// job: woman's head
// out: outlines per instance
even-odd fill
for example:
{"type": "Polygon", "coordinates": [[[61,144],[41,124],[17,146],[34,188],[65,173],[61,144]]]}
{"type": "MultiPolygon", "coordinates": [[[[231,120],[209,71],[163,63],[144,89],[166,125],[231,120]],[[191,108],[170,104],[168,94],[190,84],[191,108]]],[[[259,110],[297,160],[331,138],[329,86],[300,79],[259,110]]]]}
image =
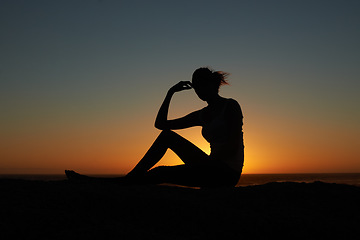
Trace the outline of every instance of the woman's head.
{"type": "Polygon", "coordinates": [[[195,70],[192,76],[192,85],[199,98],[205,101],[212,97],[213,96],[218,94],[219,89],[221,85],[225,85],[228,84],[226,80],[229,74],[224,72],[219,71],[215,71],[209,68],[205,67],[201,68],[199,68],[195,70]]]}

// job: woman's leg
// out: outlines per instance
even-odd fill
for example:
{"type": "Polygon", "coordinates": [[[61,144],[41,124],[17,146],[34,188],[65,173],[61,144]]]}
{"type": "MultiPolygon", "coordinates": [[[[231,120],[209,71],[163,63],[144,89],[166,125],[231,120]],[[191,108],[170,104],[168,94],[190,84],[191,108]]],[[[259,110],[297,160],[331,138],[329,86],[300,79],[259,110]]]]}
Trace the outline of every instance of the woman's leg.
{"type": "Polygon", "coordinates": [[[70,170],[65,170],[66,175],[69,180],[96,181],[107,182],[113,182],[126,185],[131,184],[140,184],[153,183],[153,184],[165,182],[193,186],[198,185],[198,181],[193,179],[207,179],[197,170],[201,169],[204,170],[209,161],[209,156],[204,152],[189,141],[172,131],[168,130],[163,130],[153,144],[144,156],[130,173],[128,173],[126,177],[110,178],[105,178],[91,177],[74,172],[70,170]],[[176,153],[185,164],[185,165],[170,167],[159,167],[148,172],[164,155],[169,148],[176,153]]]}
{"type": "Polygon", "coordinates": [[[140,176],[144,174],[156,164],[163,157],[167,150],[167,149],[171,149],[174,153],[178,155],[181,160],[188,166],[197,166],[205,164],[209,157],[208,155],[189,141],[182,137],[176,133],[170,130],[163,130],[158,137],[144,156],[135,167],[127,176],[140,176]]]}

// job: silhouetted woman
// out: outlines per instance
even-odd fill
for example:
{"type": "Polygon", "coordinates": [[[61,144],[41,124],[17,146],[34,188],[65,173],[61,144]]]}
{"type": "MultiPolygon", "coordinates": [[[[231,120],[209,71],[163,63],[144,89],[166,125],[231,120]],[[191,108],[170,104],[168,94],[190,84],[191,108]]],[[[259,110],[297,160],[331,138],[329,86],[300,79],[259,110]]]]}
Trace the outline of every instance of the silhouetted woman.
{"type": "MultiPolygon", "coordinates": [[[[221,97],[218,92],[221,85],[227,84],[226,79],[228,74],[220,71],[214,71],[208,68],[199,68],[192,74],[192,82],[188,81],[181,81],[169,89],[157,115],[155,123],[155,127],[162,131],[148,151],[135,167],[124,177],[115,179],[120,183],[129,184],[156,183],[170,183],[191,186],[235,186],[239,180],[242,170],[244,159],[244,150],[242,126],[243,124],[243,116],[240,106],[236,100],[221,97]],[[208,106],[193,112],[181,118],[172,120],[168,120],[168,110],[173,95],[177,92],[193,88],[200,99],[207,102],[208,106]],[[208,155],[189,141],[171,130],[188,128],[194,126],[202,126],[202,136],[210,143],[211,151],[210,155],[208,155]],[[162,166],[151,169],[155,164],[159,162],[164,155],[168,148],[177,154],[184,164],[176,166],[162,166]]],[[[95,179],[70,171],[65,171],[69,179],[95,179]]]]}

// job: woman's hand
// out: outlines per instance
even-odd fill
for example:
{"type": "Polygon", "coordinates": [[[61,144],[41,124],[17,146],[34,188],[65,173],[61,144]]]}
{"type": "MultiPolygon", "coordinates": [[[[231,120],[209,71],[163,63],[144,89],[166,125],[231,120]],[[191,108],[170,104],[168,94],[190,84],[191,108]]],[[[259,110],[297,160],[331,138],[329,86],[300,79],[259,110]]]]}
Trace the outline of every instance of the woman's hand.
{"type": "Polygon", "coordinates": [[[192,87],[192,85],[190,81],[181,81],[175,85],[172,87],[171,87],[169,91],[173,93],[178,92],[185,90],[191,89],[192,87]]]}

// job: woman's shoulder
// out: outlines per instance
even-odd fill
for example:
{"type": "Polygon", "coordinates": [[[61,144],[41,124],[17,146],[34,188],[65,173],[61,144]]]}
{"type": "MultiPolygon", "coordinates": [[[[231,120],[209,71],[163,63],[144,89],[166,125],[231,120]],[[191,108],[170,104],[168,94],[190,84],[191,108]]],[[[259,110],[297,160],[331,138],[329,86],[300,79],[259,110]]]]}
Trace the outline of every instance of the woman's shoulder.
{"type": "Polygon", "coordinates": [[[231,98],[227,98],[226,101],[227,99],[227,105],[232,108],[237,108],[241,109],[240,105],[235,99],[231,98]]]}
{"type": "Polygon", "coordinates": [[[242,115],[242,111],[240,105],[235,99],[229,98],[227,100],[227,110],[232,113],[236,112],[242,115]]]}

